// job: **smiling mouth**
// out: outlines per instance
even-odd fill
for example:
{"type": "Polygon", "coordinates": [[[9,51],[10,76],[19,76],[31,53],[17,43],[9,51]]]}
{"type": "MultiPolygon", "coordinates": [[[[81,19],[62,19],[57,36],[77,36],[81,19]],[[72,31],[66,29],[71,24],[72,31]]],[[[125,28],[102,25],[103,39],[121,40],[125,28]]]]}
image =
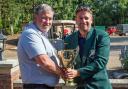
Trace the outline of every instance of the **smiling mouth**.
{"type": "Polygon", "coordinates": [[[89,26],[86,24],[80,24],[83,26],[89,26]]]}

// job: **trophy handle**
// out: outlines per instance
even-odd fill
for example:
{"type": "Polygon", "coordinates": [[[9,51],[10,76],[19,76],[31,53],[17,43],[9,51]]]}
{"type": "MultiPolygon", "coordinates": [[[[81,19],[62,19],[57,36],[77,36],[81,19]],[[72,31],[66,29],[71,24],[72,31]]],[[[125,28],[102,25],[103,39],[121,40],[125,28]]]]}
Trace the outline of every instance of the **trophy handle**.
{"type": "Polygon", "coordinates": [[[68,67],[72,68],[73,66],[73,62],[74,64],[75,60],[77,57],[79,53],[79,47],[75,48],[77,49],[73,49],[73,53],[74,52],[76,53],[72,54],[72,58],[73,57],[69,63],[67,64],[67,68],[68,67]],[[72,66],[71,67],[71,65],[72,65],[72,66]]]}
{"type": "Polygon", "coordinates": [[[62,67],[64,67],[64,62],[63,61],[64,57],[62,51],[58,51],[58,57],[60,60],[60,64],[61,62],[62,67]]]}

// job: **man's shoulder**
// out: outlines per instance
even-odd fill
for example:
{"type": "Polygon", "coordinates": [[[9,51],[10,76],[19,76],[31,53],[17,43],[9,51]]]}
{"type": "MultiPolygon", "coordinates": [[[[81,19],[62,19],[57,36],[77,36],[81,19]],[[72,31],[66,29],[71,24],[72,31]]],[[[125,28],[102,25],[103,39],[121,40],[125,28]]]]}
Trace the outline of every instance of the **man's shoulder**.
{"type": "Polygon", "coordinates": [[[32,23],[27,24],[24,28],[24,29],[22,33],[25,34],[37,33],[36,29],[32,23]]]}
{"type": "Polygon", "coordinates": [[[69,35],[73,36],[78,35],[78,31],[74,31],[75,32],[71,32],[73,33],[69,35]]]}
{"type": "Polygon", "coordinates": [[[33,23],[29,23],[25,25],[23,29],[23,30],[34,29],[35,27],[33,23]]]}
{"type": "Polygon", "coordinates": [[[96,33],[96,35],[108,35],[108,34],[105,30],[95,29],[94,30],[96,33]]]}
{"type": "Polygon", "coordinates": [[[64,39],[74,39],[78,37],[78,31],[74,32],[73,32],[64,39]]]}

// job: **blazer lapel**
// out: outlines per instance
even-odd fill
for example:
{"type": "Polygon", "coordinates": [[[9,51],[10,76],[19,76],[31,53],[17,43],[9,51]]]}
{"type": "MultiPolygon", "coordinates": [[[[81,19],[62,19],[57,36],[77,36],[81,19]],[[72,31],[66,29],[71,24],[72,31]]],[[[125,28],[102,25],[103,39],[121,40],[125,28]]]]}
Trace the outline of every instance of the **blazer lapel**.
{"type": "Polygon", "coordinates": [[[84,50],[84,54],[83,58],[84,56],[83,61],[83,65],[86,65],[87,64],[89,60],[88,61],[89,54],[91,50],[91,48],[92,48],[94,44],[94,41],[95,37],[94,39],[95,35],[95,31],[92,29],[91,29],[87,36],[85,40],[84,50]]]}
{"type": "Polygon", "coordinates": [[[85,40],[84,51],[85,49],[84,53],[85,51],[84,55],[87,56],[88,56],[89,51],[93,44],[92,44],[94,40],[94,30],[92,28],[89,33],[88,32],[86,39],[85,40]]]}

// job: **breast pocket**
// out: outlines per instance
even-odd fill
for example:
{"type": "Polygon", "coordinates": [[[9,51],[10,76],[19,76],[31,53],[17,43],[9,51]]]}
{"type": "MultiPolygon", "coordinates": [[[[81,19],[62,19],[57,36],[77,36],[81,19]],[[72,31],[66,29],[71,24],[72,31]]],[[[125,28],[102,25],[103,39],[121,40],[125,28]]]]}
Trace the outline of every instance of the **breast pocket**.
{"type": "Polygon", "coordinates": [[[95,49],[91,49],[89,53],[89,56],[88,57],[90,62],[94,61],[96,54],[96,53],[95,49]]]}

